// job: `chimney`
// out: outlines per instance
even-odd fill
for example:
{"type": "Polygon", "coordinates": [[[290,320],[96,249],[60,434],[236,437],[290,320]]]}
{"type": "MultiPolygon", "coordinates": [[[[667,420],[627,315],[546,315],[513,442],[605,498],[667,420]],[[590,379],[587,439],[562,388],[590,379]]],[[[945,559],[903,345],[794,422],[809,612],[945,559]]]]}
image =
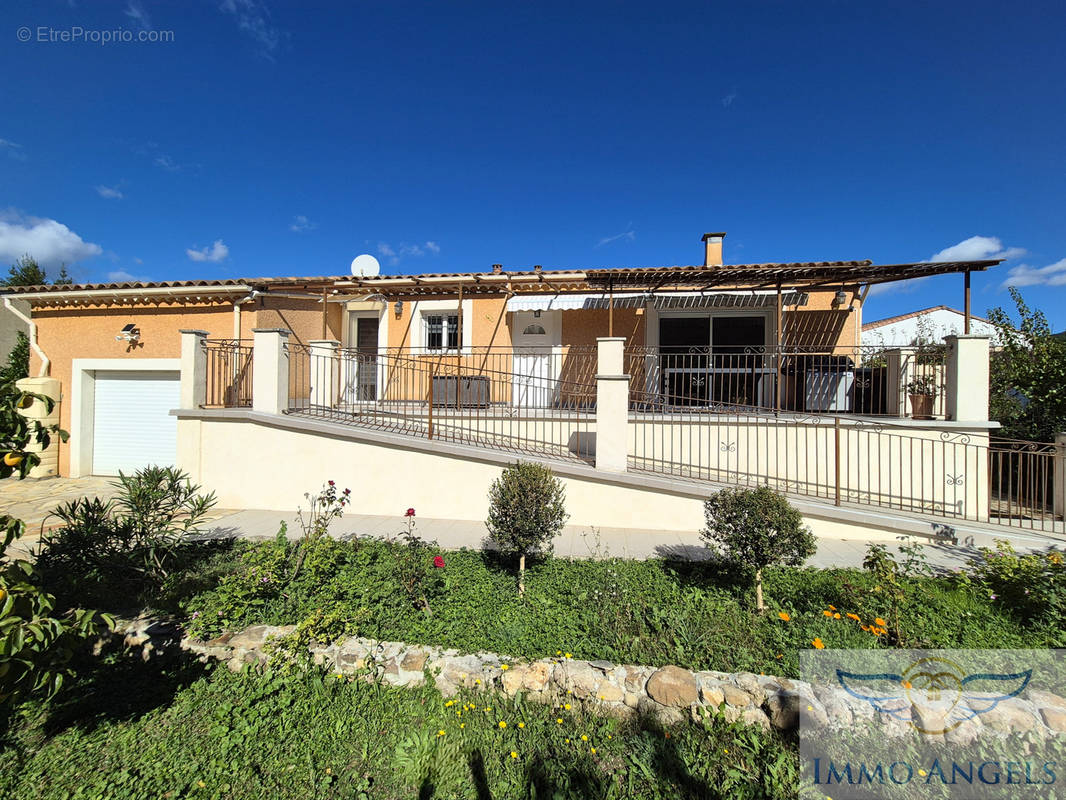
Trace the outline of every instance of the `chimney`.
{"type": "Polygon", "coordinates": [[[502,273],[503,269],[502,264],[492,264],[492,271],[494,274],[498,274],[502,273]]]}
{"type": "Polygon", "coordinates": [[[534,272],[537,273],[541,273],[542,271],[542,265],[534,265],[534,272]]]}
{"type": "Polygon", "coordinates": [[[723,241],[726,232],[717,232],[715,233],[705,233],[702,238],[705,245],[705,257],[704,266],[721,266],[723,263],[722,257],[723,241]]]}

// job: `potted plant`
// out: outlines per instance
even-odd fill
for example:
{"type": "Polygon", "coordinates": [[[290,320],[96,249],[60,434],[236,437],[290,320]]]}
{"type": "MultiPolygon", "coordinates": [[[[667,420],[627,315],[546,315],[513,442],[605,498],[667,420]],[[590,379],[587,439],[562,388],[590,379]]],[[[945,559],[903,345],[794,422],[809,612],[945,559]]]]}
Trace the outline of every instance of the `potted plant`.
{"type": "Polygon", "coordinates": [[[906,388],[909,398],[913,419],[928,420],[933,418],[933,402],[937,394],[937,388],[935,380],[932,375],[922,375],[914,378],[907,383],[906,388]]]}

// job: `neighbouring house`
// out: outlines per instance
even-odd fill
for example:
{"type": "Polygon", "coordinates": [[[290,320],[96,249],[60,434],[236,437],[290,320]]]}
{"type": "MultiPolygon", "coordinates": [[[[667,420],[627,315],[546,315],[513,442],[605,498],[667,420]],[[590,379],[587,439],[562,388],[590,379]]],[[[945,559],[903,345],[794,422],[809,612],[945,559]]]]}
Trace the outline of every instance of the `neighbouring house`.
{"type": "MultiPolygon", "coordinates": [[[[866,261],[722,264],[723,233],[705,235],[703,264],[689,266],[504,270],[408,275],[289,277],[11,288],[6,293],[32,305],[34,346],[31,385],[60,399],[55,418],[72,436],[54,447],[39,474],[112,475],[151,463],[176,463],[234,507],[291,509],[309,488],[334,477],[357,489],[363,513],[388,514],[400,506],[422,505],[430,516],[483,520],[486,488],[501,465],[520,457],[548,461],[567,484],[571,523],[690,530],[702,525],[700,498],[717,485],[770,485],[794,497],[822,533],[860,524],[889,536],[900,530],[942,532],[944,521],[1033,520],[1062,526],[1049,494],[1021,499],[1014,490],[1018,469],[994,465],[987,408],[988,339],[950,336],[945,348],[868,345],[862,335],[862,305],[872,284],[954,273],[965,275],[993,267],[997,260],[879,265],[866,261]],[[929,407],[914,405],[914,394],[934,397],[929,407]]],[[[1033,468],[1058,475],[1054,452],[1024,453],[1033,468]]]]}
{"type": "MultiPolygon", "coordinates": [[[[941,342],[944,336],[962,334],[966,329],[966,312],[944,305],[939,305],[903,314],[864,323],[861,330],[864,343],[872,345],[905,346],[925,342],[941,342]]],[[[998,339],[996,326],[988,320],[977,316],[970,316],[970,334],[989,336],[994,342],[998,339]]]]}

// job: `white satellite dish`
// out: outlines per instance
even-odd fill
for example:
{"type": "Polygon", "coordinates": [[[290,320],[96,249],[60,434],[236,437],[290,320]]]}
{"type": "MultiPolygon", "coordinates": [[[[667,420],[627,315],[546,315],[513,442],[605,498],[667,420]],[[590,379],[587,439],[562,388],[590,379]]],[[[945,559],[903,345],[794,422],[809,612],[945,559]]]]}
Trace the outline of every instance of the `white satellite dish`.
{"type": "Polygon", "coordinates": [[[380,275],[380,265],[378,261],[374,256],[368,254],[364,254],[356,257],[351,263],[350,271],[353,276],[360,277],[370,277],[380,275]]]}

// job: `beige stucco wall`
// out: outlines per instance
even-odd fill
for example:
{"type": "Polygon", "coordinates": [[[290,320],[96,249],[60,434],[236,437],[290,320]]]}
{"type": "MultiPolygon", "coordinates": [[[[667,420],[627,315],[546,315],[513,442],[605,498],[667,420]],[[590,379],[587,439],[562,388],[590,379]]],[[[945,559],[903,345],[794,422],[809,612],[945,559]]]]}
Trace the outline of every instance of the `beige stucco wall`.
{"type": "MultiPolygon", "coordinates": [[[[205,487],[217,493],[220,507],[292,511],[306,503],[305,492],[317,491],[328,479],[352,490],[352,512],[361,514],[402,516],[405,509],[413,506],[421,517],[481,521],[488,515],[487,489],[503,468],[497,459],[426,451],[424,442],[412,447],[350,439],[328,434],[292,430],[252,421],[181,419],[178,424],[179,465],[205,487]],[[247,459],[248,452],[267,454],[263,458],[247,459]]],[[[624,482],[588,469],[583,477],[562,474],[570,525],[643,529],[650,531],[697,531],[704,526],[703,501],[716,487],[694,488],[690,486],[671,491],[624,482]]],[[[841,538],[896,540],[901,534],[889,520],[850,524],[829,508],[825,514],[804,513],[814,534],[841,538]]]]}
{"type": "MultiPolygon", "coordinates": [[[[231,338],[233,333],[233,304],[207,303],[130,305],[119,307],[34,308],[33,318],[38,328],[38,343],[51,361],[50,376],[59,380],[61,389],[60,426],[71,431],[71,380],[73,359],[155,359],[180,357],[180,329],[207,329],[213,338],[231,338]],[[140,329],[140,339],[135,345],[115,339],[123,326],[133,323],[140,329]]],[[[59,474],[69,476],[69,444],[59,444],[59,474]]],[[[250,337],[252,328],[256,327],[254,311],[244,310],[242,314],[242,336],[250,337]]],[[[31,375],[36,375],[40,363],[35,353],[31,355],[31,375]]]]}

